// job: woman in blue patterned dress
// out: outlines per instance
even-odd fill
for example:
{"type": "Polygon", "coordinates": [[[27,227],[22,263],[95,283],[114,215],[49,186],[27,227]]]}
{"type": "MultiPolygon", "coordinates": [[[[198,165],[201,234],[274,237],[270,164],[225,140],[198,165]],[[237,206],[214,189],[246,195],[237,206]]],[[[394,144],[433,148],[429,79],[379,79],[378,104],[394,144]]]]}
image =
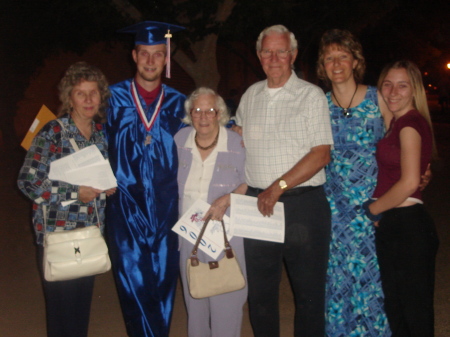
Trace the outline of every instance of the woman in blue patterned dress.
{"type": "Polygon", "coordinates": [[[392,117],[390,113],[382,115],[380,105],[384,103],[379,98],[375,87],[360,84],[365,70],[365,63],[361,45],[349,31],[334,29],[327,32],[322,36],[318,62],[318,76],[331,86],[331,91],[326,94],[329,104],[334,142],[331,161],[327,168],[327,182],[325,187],[332,212],[332,235],[328,271],[326,307],[327,336],[391,336],[383,304],[384,297],[382,291],[374,241],[374,228],[361,207],[362,203],[371,196],[375,187],[378,168],[375,157],[376,144],[384,136],[384,126],[392,117]]]}

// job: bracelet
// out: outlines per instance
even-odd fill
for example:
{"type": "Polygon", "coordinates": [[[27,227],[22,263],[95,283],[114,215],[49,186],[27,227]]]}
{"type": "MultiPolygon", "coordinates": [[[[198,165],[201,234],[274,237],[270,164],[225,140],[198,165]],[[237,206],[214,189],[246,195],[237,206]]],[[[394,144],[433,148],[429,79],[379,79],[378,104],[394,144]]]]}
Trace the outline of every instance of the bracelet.
{"type": "Polygon", "coordinates": [[[367,201],[362,204],[362,207],[365,212],[365,214],[371,221],[376,222],[380,221],[383,215],[383,213],[381,213],[377,215],[372,214],[369,208],[370,204],[371,204],[376,201],[373,199],[368,199],[367,201]]]}

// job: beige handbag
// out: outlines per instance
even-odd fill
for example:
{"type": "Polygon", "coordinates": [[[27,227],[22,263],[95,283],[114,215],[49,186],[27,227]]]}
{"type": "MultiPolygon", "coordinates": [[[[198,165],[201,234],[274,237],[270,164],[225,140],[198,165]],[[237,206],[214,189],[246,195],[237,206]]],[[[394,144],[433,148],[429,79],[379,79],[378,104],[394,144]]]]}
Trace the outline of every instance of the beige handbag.
{"type": "Polygon", "coordinates": [[[190,257],[187,261],[187,278],[191,296],[198,299],[213,296],[238,290],[244,288],[246,283],[238,262],[227,238],[224,224],[221,220],[224,235],[225,255],[220,261],[210,261],[206,264],[199,261],[197,256],[198,246],[203,236],[205,230],[211,218],[208,218],[205,222],[195,244],[190,257]]]}

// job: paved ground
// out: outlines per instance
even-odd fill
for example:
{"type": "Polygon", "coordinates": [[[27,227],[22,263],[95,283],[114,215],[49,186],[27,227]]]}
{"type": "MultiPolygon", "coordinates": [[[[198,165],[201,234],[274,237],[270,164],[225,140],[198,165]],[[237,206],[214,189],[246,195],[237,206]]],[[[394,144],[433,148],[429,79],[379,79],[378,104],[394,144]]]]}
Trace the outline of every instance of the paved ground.
{"type": "MultiPolygon", "coordinates": [[[[32,234],[30,223],[29,202],[20,194],[15,185],[17,171],[25,153],[13,154],[0,152],[0,217],[3,229],[0,239],[0,337],[28,337],[45,336],[45,322],[44,303],[36,266],[32,234]]],[[[426,191],[425,196],[428,207],[436,222],[440,236],[441,244],[437,259],[436,302],[436,337],[445,337],[450,336],[450,246],[450,228],[447,223],[450,216],[450,177],[448,173],[450,166],[450,124],[435,124],[437,140],[441,157],[440,162],[434,166],[434,177],[426,191]]],[[[122,337],[126,336],[111,272],[97,277],[92,307],[90,337],[122,337]]],[[[281,286],[281,336],[292,336],[292,325],[293,311],[292,296],[285,274],[281,286]]],[[[186,337],[186,316],[182,300],[181,289],[178,287],[170,337],[186,337]]],[[[245,307],[242,337],[253,337],[249,323],[247,307],[245,307]]],[[[436,119],[440,121],[448,117],[439,114],[436,119]]]]}

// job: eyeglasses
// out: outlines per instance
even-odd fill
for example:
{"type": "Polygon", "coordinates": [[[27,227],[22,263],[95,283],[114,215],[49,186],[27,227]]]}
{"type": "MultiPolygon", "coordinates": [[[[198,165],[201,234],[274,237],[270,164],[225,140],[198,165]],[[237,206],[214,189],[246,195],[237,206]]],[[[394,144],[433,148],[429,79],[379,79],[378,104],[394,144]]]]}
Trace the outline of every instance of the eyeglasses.
{"type": "Polygon", "coordinates": [[[260,51],[260,54],[261,58],[266,59],[268,59],[272,57],[274,53],[276,54],[279,59],[286,59],[291,51],[293,50],[277,50],[275,51],[267,49],[264,49],[260,51]]]}
{"type": "Polygon", "coordinates": [[[200,108],[196,108],[191,110],[191,116],[194,118],[200,118],[202,114],[204,114],[206,118],[212,118],[216,116],[218,111],[213,108],[212,108],[205,110],[201,110],[200,108]]]}

